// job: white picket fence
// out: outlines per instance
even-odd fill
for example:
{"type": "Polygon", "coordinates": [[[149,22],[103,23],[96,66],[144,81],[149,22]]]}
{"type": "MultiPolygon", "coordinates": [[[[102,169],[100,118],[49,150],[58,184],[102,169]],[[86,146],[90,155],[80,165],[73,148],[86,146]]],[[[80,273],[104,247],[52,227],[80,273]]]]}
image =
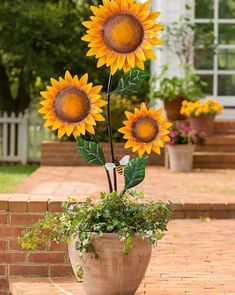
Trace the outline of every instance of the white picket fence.
{"type": "Polygon", "coordinates": [[[38,116],[35,112],[31,112],[27,111],[26,113],[16,116],[13,112],[9,115],[6,113],[0,114],[0,162],[20,162],[25,165],[28,162],[40,162],[41,152],[41,144],[43,140],[47,140],[52,139],[55,137],[53,133],[43,127],[43,122],[42,118],[38,116]]]}

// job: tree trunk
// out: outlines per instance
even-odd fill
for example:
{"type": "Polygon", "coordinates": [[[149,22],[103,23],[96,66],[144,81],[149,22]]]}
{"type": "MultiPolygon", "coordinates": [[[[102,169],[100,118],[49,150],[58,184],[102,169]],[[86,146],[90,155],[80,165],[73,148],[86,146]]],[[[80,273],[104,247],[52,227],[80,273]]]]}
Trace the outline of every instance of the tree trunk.
{"type": "Polygon", "coordinates": [[[29,85],[26,81],[26,77],[24,75],[23,69],[20,74],[19,79],[18,91],[16,99],[16,108],[15,112],[17,113],[24,112],[28,107],[30,103],[29,85]]]}
{"type": "Polygon", "coordinates": [[[5,68],[3,64],[0,63],[0,109],[1,111],[5,111],[9,113],[16,108],[15,103],[12,96],[10,86],[10,82],[5,68]]]}
{"type": "Polygon", "coordinates": [[[9,114],[12,112],[16,113],[14,114],[19,114],[20,112],[24,112],[28,107],[30,103],[30,96],[29,87],[26,81],[26,77],[25,77],[23,69],[22,69],[19,77],[19,81],[17,95],[15,99],[14,99],[12,94],[11,91],[9,78],[6,69],[2,63],[0,63],[0,111],[6,112],[9,114]]]}

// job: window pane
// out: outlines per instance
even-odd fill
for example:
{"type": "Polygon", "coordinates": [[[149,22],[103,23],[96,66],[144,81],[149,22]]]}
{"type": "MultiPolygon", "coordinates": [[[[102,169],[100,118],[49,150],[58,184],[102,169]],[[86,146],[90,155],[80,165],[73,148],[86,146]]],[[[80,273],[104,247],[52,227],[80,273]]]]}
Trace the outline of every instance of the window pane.
{"type": "Polygon", "coordinates": [[[206,19],[213,18],[214,14],[213,7],[213,0],[196,0],[195,11],[195,17],[201,19],[206,19]]]}
{"type": "Polygon", "coordinates": [[[219,27],[219,44],[235,44],[235,24],[220,24],[219,27]]]}
{"type": "Polygon", "coordinates": [[[199,38],[200,38],[200,34],[205,33],[209,33],[209,32],[213,33],[214,31],[213,23],[209,22],[211,23],[201,24],[196,24],[195,28],[196,36],[194,37],[199,38]]]}
{"type": "Polygon", "coordinates": [[[212,70],[213,68],[213,52],[206,52],[202,49],[198,49],[195,53],[194,58],[194,63],[197,70],[212,70]]]}
{"type": "Polygon", "coordinates": [[[218,78],[218,94],[221,96],[235,96],[235,75],[219,75],[218,78]]]}
{"type": "Polygon", "coordinates": [[[194,58],[194,62],[196,69],[205,70],[212,70],[213,68],[213,53],[211,49],[209,52],[203,48],[205,47],[209,48],[208,47],[211,42],[212,44],[214,40],[213,35],[213,25],[212,23],[208,23],[206,24],[196,24],[195,33],[196,44],[196,48],[194,58]]]}
{"type": "Polygon", "coordinates": [[[199,75],[202,80],[202,81],[207,83],[207,85],[203,87],[203,93],[206,95],[213,95],[213,76],[211,75],[199,75]]]}
{"type": "Polygon", "coordinates": [[[218,58],[219,62],[219,69],[222,70],[235,70],[235,49],[223,49],[219,50],[218,58]]]}
{"type": "Polygon", "coordinates": [[[219,0],[219,18],[227,19],[231,19],[235,18],[235,1],[233,0],[219,0]]]}

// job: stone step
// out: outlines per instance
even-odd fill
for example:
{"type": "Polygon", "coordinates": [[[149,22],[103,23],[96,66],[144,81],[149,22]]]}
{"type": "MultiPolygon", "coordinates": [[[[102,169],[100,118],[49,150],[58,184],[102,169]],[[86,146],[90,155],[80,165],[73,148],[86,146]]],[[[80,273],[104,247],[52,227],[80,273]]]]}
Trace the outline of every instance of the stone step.
{"type": "Polygon", "coordinates": [[[212,169],[210,168],[217,169],[235,169],[235,152],[195,152],[194,155],[194,168],[207,168],[212,169]]]}
{"type": "Polygon", "coordinates": [[[216,120],[215,123],[215,131],[214,129],[215,134],[234,134],[235,136],[235,120],[216,120]]]}
{"type": "Polygon", "coordinates": [[[211,137],[210,136],[207,140],[205,145],[201,146],[197,146],[196,151],[199,152],[235,152],[235,134],[225,134],[218,135],[218,134],[211,137]]]}

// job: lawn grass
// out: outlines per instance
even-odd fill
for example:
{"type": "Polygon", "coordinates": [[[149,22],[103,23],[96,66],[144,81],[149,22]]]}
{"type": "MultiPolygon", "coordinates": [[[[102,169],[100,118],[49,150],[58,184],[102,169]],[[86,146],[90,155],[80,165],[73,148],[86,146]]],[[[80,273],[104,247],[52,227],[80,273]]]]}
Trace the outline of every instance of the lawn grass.
{"type": "Polygon", "coordinates": [[[34,171],[38,168],[39,165],[35,164],[29,165],[13,165],[8,164],[10,165],[0,165],[0,193],[8,193],[15,189],[18,185],[34,171]]]}

